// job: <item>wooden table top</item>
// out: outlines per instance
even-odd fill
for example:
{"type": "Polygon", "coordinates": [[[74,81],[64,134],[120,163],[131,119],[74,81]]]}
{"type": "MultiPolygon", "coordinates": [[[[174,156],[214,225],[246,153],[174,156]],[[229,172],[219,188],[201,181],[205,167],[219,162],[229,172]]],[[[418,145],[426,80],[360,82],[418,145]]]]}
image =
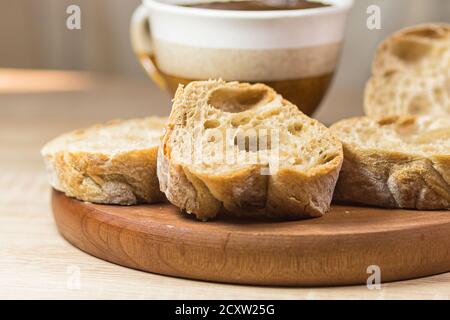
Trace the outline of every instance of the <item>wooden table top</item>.
{"type": "MultiPolygon", "coordinates": [[[[379,290],[370,290],[365,286],[321,288],[286,288],[231,285],[179,279],[128,269],[94,258],[68,244],[57,232],[49,205],[50,188],[47,183],[39,151],[45,142],[60,133],[91,124],[115,118],[133,118],[152,114],[165,115],[170,111],[170,99],[157,89],[148,81],[124,79],[73,72],[0,69],[0,289],[0,299],[234,299],[450,299],[450,273],[414,280],[382,284],[379,290]]],[[[345,113],[340,109],[333,109],[340,101],[357,100],[357,94],[350,98],[341,93],[328,98],[317,117],[327,122],[335,121],[345,113]]]]}

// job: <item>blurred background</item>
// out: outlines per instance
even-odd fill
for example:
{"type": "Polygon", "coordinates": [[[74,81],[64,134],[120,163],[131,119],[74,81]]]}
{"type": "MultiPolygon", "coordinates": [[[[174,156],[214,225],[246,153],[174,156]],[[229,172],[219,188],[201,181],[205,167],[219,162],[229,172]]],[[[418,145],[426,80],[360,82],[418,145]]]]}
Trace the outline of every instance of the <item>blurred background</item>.
{"type": "MultiPolygon", "coordinates": [[[[12,1],[0,0],[0,36],[2,48],[0,52],[0,66],[5,67],[65,69],[88,70],[139,77],[145,77],[130,49],[128,27],[132,12],[139,5],[140,0],[18,0],[12,1]],[[72,31],[65,28],[66,9],[69,4],[78,4],[82,12],[82,30],[72,31]]],[[[347,40],[342,62],[342,66],[337,83],[344,85],[355,85],[362,86],[369,74],[369,66],[373,51],[378,42],[392,32],[406,26],[429,21],[450,22],[450,0],[356,0],[347,28],[347,40]],[[382,15],[382,30],[367,30],[366,25],[366,8],[372,4],[380,5],[382,15]]]]}
{"type": "MultiPolygon", "coordinates": [[[[16,0],[12,1],[0,0],[0,37],[1,41],[0,60],[0,67],[17,68],[62,69],[85,70],[144,79],[146,75],[140,67],[131,50],[128,33],[128,26],[132,12],[139,4],[141,0],[16,0]],[[69,4],[76,4],[81,7],[82,17],[82,29],[74,31],[65,29],[66,9],[69,4]]],[[[370,72],[370,62],[376,45],[389,34],[403,27],[419,23],[433,21],[450,22],[450,0],[356,0],[348,25],[345,46],[339,71],[336,76],[333,91],[341,89],[362,90],[370,72]],[[382,30],[368,30],[366,26],[367,6],[375,4],[381,8],[382,30]]],[[[356,109],[346,111],[350,113],[358,113],[356,109]]],[[[148,81],[149,89],[154,86],[148,81]]]]}

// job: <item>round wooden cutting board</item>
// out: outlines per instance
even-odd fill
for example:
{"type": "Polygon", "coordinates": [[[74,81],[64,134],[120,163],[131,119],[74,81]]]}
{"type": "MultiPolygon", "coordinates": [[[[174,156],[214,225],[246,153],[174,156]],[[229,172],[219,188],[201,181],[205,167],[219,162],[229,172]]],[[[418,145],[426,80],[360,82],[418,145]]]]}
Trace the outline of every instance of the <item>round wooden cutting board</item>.
{"type": "Polygon", "coordinates": [[[52,203],[54,215],[59,231],[71,243],[82,250],[99,258],[121,265],[154,273],[193,279],[244,284],[292,286],[312,286],[365,284],[377,265],[381,270],[381,282],[415,278],[450,271],[450,211],[436,211],[432,212],[397,210],[387,210],[362,207],[336,206],[324,217],[310,220],[282,222],[223,219],[207,222],[196,221],[193,217],[180,213],[179,209],[169,204],[145,205],[127,207],[89,204],[72,199],[53,190],[52,203]]]}

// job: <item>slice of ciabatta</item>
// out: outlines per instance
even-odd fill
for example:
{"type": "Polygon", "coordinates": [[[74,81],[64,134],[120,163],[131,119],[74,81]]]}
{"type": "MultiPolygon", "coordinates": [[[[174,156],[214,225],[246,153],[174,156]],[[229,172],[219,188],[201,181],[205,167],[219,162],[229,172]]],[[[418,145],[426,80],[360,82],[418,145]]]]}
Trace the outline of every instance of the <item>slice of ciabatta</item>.
{"type": "Polygon", "coordinates": [[[373,117],[410,114],[415,115],[450,115],[450,24],[425,24],[402,30],[394,34],[381,43],[374,58],[372,69],[372,77],[366,85],[364,107],[366,115],[373,117]]]}
{"type": "Polygon", "coordinates": [[[334,200],[392,208],[426,209],[449,209],[450,205],[450,117],[435,118],[430,116],[393,116],[377,120],[366,117],[352,118],[338,122],[330,128],[342,141],[344,149],[344,161],[334,195],[334,200]]]}
{"type": "Polygon", "coordinates": [[[285,100],[267,85],[210,80],[189,83],[186,87],[180,86],[176,92],[171,113],[158,155],[158,176],[161,188],[170,202],[203,220],[215,217],[220,213],[239,216],[264,216],[295,219],[320,216],[327,212],[343,158],[341,143],[334,137],[324,125],[300,112],[296,106],[285,100]]]}
{"type": "Polygon", "coordinates": [[[167,118],[151,117],[124,121],[112,121],[104,125],[98,125],[64,134],[46,144],[41,152],[44,159],[50,182],[54,188],[63,192],[67,195],[84,201],[97,203],[110,204],[131,205],[139,203],[150,203],[164,200],[164,195],[160,192],[156,171],[157,150],[167,118]]]}

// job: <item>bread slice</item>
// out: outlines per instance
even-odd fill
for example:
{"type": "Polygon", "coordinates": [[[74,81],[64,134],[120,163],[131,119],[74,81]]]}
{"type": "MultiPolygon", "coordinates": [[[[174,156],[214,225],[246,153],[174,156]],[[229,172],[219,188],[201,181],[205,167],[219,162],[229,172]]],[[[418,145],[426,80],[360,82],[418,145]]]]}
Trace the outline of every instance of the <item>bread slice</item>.
{"type": "Polygon", "coordinates": [[[377,51],[372,65],[372,77],[366,85],[364,107],[366,115],[373,117],[410,114],[415,115],[450,115],[450,24],[427,24],[401,30],[382,42],[377,51]]]}
{"type": "Polygon", "coordinates": [[[161,188],[170,202],[203,220],[222,214],[240,216],[290,218],[294,219],[320,216],[327,212],[343,158],[342,147],[340,143],[325,126],[301,113],[296,106],[285,100],[267,85],[210,80],[189,83],[186,87],[180,86],[175,95],[173,106],[158,155],[158,176],[161,188]]]}
{"type": "Polygon", "coordinates": [[[103,125],[96,125],[86,129],[74,131],[60,136],[46,144],[41,152],[44,159],[50,182],[54,188],[63,192],[67,195],[84,201],[98,203],[109,204],[132,205],[138,203],[149,203],[161,201],[165,199],[164,195],[160,192],[156,172],[157,151],[167,118],[150,117],[123,121],[113,121],[103,125]]]}
{"type": "Polygon", "coordinates": [[[392,208],[402,208],[428,210],[439,209],[449,209],[450,205],[450,117],[435,118],[430,116],[392,116],[377,120],[367,117],[353,118],[341,121],[333,125],[330,129],[341,139],[344,149],[344,161],[335,192],[334,200],[392,208]]]}

